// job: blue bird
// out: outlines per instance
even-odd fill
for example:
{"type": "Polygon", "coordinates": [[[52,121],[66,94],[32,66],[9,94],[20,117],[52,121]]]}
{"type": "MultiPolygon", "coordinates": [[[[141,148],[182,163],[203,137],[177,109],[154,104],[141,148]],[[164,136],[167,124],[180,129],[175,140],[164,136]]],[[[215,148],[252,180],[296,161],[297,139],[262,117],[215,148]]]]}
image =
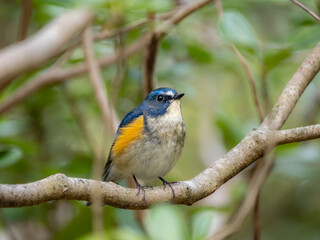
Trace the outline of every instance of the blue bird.
{"type": "Polygon", "coordinates": [[[163,178],[175,165],[180,157],[183,149],[185,138],[185,124],[181,113],[180,100],[184,95],[184,93],[179,94],[176,90],[169,88],[158,88],[150,93],[141,104],[129,112],[122,120],[116,133],[103,174],[103,181],[110,181],[117,183],[126,178],[132,176],[138,189],[138,195],[142,190],[144,202],[145,200],[145,194],[144,187],[140,185],[137,179],[146,180],[152,180],[158,178],[163,182],[165,188],[167,184],[171,188],[174,199],[175,193],[170,183],[163,178]]]}

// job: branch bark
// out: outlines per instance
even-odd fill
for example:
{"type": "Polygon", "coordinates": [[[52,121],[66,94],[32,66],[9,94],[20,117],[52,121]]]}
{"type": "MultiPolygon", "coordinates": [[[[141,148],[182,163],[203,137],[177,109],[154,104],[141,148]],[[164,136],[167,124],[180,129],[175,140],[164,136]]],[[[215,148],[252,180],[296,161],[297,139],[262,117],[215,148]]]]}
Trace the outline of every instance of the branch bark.
{"type": "Polygon", "coordinates": [[[60,173],[35,182],[24,184],[0,184],[0,207],[17,207],[30,206],[54,200],[75,200],[90,201],[91,189],[95,189],[102,194],[103,203],[115,207],[127,209],[145,209],[154,204],[162,202],[171,202],[175,204],[182,204],[191,205],[201,199],[211,194],[225,182],[249,165],[268,151],[271,151],[273,146],[294,141],[304,141],[316,138],[320,138],[320,124],[294,129],[275,131],[259,129],[252,132],[242,140],[239,144],[223,157],[214,162],[212,166],[208,168],[191,180],[176,183],[172,185],[176,194],[176,198],[172,200],[172,193],[170,188],[156,187],[152,189],[146,189],[146,202],[143,201],[141,195],[137,195],[137,190],[123,187],[111,182],[104,182],[88,179],[68,177],[60,173]],[[283,139],[291,139],[288,141],[283,139]]]}
{"type": "Polygon", "coordinates": [[[0,90],[4,88],[8,84],[16,77],[20,75],[21,73],[32,70],[36,68],[54,56],[55,56],[56,52],[68,42],[88,24],[93,19],[93,13],[87,9],[79,9],[75,10],[69,11],[53,21],[35,35],[26,40],[10,46],[0,51],[0,90]]]}

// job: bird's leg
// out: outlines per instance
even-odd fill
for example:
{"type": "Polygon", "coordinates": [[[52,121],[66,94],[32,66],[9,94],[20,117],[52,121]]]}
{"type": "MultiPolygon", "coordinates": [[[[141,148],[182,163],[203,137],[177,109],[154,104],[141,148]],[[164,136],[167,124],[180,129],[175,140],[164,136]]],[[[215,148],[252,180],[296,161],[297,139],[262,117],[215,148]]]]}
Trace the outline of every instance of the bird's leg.
{"type": "Polygon", "coordinates": [[[143,197],[144,202],[146,203],[145,195],[145,191],[144,186],[141,185],[137,180],[135,176],[136,175],[132,175],[136,184],[136,188],[138,189],[137,195],[141,194],[140,193],[140,191],[142,191],[143,197]]]}
{"type": "MultiPolygon", "coordinates": [[[[170,182],[167,181],[161,177],[157,177],[163,182],[164,189],[165,189],[167,185],[171,188],[173,196],[173,200],[175,197],[175,193],[173,188],[170,182]]],[[[171,183],[175,183],[177,182],[173,182],[171,183]]]]}

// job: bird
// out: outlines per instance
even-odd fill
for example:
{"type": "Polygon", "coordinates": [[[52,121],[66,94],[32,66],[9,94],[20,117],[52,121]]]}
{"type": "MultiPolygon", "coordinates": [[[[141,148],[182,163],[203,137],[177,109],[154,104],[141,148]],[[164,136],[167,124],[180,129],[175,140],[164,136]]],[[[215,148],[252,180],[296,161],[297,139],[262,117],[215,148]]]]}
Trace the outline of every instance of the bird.
{"type": "Polygon", "coordinates": [[[103,181],[118,183],[125,178],[132,176],[138,189],[137,196],[142,191],[144,201],[146,201],[144,187],[138,181],[138,179],[144,181],[153,180],[158,178],[162,181],[164,188],[168,185],[172,189],[173,198],[175,198],[175,193],[170,183],[166,181],[163,177],[174,167],[181,155],[184,145],[186,133],[186,127],[182,116],[180,99],[184,96],[184,92],[179,94],[175,89],[164,87],[153,90],[146,96],[142,103],[127,113],[121,122],[115,135],[102,176],[103,181]]]}

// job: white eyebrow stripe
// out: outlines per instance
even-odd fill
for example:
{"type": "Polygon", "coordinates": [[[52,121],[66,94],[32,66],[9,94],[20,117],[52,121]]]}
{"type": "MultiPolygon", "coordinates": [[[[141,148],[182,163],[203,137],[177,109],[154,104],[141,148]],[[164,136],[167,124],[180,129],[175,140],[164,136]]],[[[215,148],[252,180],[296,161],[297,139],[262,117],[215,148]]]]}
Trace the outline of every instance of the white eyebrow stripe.
{"type": "Polygon", "coordinates": [[[168,95],[172,97],[174,96],[174,94],[172,90],[171,90],[167,92],[166,91],[166,95],[168,95]]]}

